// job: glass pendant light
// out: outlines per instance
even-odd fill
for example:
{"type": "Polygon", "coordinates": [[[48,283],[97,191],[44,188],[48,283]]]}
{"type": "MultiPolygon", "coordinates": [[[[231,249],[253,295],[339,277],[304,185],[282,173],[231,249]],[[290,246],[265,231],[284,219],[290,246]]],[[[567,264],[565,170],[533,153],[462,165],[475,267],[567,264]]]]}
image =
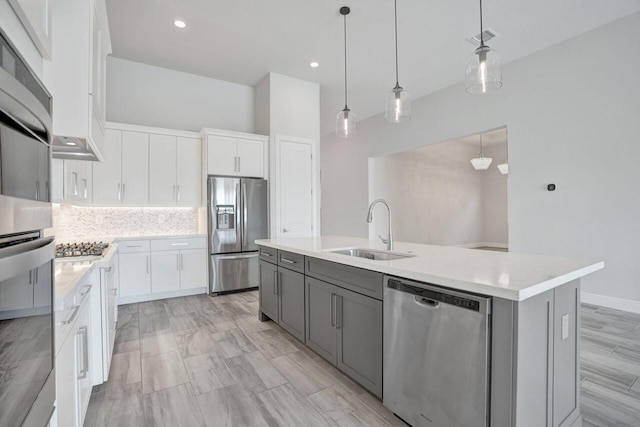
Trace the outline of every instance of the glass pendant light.
{"type": "Polygon", "coordinates": [[[471,56],[467,59],[466,66],[466,92],[472,94],[480,94],[499,89],[502,85],[502,73],[501,66],[502,60],[499,54],[484,43],[483,15],[482,4],[482,0],[479,0],[480,4],[480,45],[471,56]]]}
{"type": "Polygon", "coordinates": [[[350,12],[350,8],[346,6],[340,8],[340,13],[344,18],[344,41],[345,73],[345,108],[337,115],[336,126],[336,135],[342,137],[347,138],[356,135],[356,115],[348,108],[347,101],[347,45],[347,30],[346,17],[350,12]]]}
{"type": "Polygon", "coordinates": [[[497,165],[498,170],[499,170],[502,175],[507,175],[508,173],[508,165],[509,167],[508,160],[508,142],[506,145],[506,160],[502,163],[497,165]]]}
{"type": "Polygon", "coordinates": [[[475,170],[487,170],[491,164],[493,160],[491,157],[485,157],[483,153],[483,145],[482,134],[480,134],[480,151],[479,156],[471,159],[470,161],[475,170]]]}
{"type": "Polygon", "coordinates": [[[394,0],[395,33],[395,55],[396,77],[396,82],[395,86],[385,97],[385,119],[392,123],[399,123],[403,121],[411,119],[411,104],[410,95],[398,84],[398,60],[397,15],[397,0],[394,0]]]}

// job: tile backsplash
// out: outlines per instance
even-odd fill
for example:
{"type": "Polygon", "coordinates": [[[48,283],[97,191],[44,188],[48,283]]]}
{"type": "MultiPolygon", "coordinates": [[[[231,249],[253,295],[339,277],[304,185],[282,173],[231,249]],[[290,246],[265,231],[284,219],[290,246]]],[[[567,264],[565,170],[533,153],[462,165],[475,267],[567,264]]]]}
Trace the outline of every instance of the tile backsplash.
{"type": "Polygon", "coordinates": [[[53,204],[53,228],[45,230],[47,235],[55,235],[58,242],[68,242],[92,240],[117,237],[138,236],[180,235],[206,233],[206,212],[205,208],[181,207],[166,208],[146,207],[85,207],[62,204],[53,204]]]}

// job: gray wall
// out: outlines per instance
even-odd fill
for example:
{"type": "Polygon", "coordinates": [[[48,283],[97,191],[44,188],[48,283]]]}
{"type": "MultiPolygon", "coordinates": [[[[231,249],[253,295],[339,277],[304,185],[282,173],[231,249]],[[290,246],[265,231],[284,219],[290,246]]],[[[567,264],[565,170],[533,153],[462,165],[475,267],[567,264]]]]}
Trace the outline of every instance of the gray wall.
{"type": "MultiPolygon", "coordinates": [[[[468,160],[478,155],[478,147],[464,142],[450,141],[390,155],[369,159],[369,200],[380,198],[387,200],[392,208],[392,216],[395,238],[399,241],[445,245],[464,245],[484,242],[507,243],[506,201],[507,197],[506,176],[501,175],[495,166],[497,158],[504,159],[505,152],[504,145],[484,149],[485,155],[495,157],[491,168],[485,171],[475,171],[468,160]]],[[[370,228],[370,239],[388,235],[388,215],[386,209],[381,206],[375,208],[373,222],[370,228]]]]}
{"type": "Polygon", "coordinates": [[[254,132],[254,91],[252,87],[153,66],[113,57],[107,57],[107,81],[106,118],[110,121],[193,131],[199,131],[204,127],[245,132],[254,132]]]}
{"type": "Polygon", "coordinates": [[[640,264],[637,260],[640,248],[640,199],[638,195],[640,147],[640,85],[637,78],[640,65],[640,12],[627,17],[504,66],[504,87],[498,92],[481,96],[466,95],[462,83],[413,101],[413,120],[399,126],[386,123],[380,114],[360,123],[357,138],[346,141],[330,135],[322,139],[323,195],[323,222],[325,234],[333,233],[366,236],[366,227],[360,226],[367,202],[366,158],[449,140],[508,125],[510,168],[508,195],[509,215],[509,243],[511,251],[603,259],[607,268],[584,279],[584,292],[607,296],[599,302],[640,310],[640,264]],[[555,192],[546,192],[546,185],[552,182],[558,185],[555,192]]]}

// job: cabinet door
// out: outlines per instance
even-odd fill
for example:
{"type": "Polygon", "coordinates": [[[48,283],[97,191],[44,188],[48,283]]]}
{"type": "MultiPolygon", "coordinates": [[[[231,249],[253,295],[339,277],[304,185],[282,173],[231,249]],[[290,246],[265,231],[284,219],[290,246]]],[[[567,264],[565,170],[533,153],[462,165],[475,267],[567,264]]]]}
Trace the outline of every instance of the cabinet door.
{"type": "Polygon", "coordinates": [[[80,193],[80,180],[78,168],[78,160],[64,160],[64,174],[65,178],[64,191],[64,196],[66,200],[78,200],[80,193]]]}
{"type": "Polygon", "coordinates": [[[78,415],[79,425],[82,425],[86,414],[92,389],[92,383],[91,360],[92,355],[91,350],[91,321],[90,298],[89,296],[82,305],[78,319],[78,329],[76,334],[77,364],[78,392],[78,415]]]}
{"type": "Polygon", "coordinates": [[[275,322],[278,322],[278,299],[276,279],[277,270],[277,266],[260,260],[259,265],[259,290],[260,310],[275,322]]]}
{"type": "Polygon", "coordinates": [[[149,134],[138,132],[122,131],[122,200],[124,204],[148,204],[149,200],[149,134]]]}
{"type": "Polygon", "coordinates": [[[207,170],[208,174],[217,175],[237,175],[237,165],[236,158],[237,154],[236,147],[236,139],[234,138],[211,135],[207,136],[207,170]]]}
{"type": "Polygon", "coordinates": [[[95,204],[121,204],[121,196],[122,146],[122,130],[107,129],[105,132],[105,140],[102,154],[104,158],[104,162],[97,162],[93,167],[93,195],[95,204]]]}
{"type": "Polygon", "coordinates": [[[152,282],[151,289],[153,293],[176,291],[180,289],[180,255],[179,251],[160,251],[160,252],[151,252],[151,262],[152,282]]]}
{"type": "Polygon", "coordinates": [[[242,176],[253,177],[258,177],[262,178],[264,175],[264,142],[261,140],[237,139],[237,146],[238,166],[238,174],[242,176]]]}
{"type": "Polygon", "coordinates": [[[201,155],[202,157],[201,140],[193,138],[177,137],[176,163],[177,171],[177,178],[176,182],[177,186],[177,204],[183,206],[201,206],[201,187],[203,178],[201,172],[202,166],[201,155]]]}
{"type": "Polygon", "coordinates": [[[151,294],[150,268],[150,255],[147,251],[140,253],[119,254],[119,281],[120,296],[124,297],[151,294]]]}
{"type": "Polygon", "coordinates": [[[336,311],[337,349],[337,367],[362,385],[378,397],[382,397],[383,311],[383,302],[351,291],[337,287],[336,311]]]}
{"type": "Polygon", "coordinates": [[[78,411],[77,398],[78,392],[77,369],[77,355],[76,340],[77,323],[71,332],[67,337],[62,345],[58,354],[55,359],[56,391],[57,425],[61,427],[66,426],[74,427],[79,425],[78,420],[78,411]]]}
{"type": "Polygon", "coordinates": [[[180,251],[180,289],[206,288],[208,284],[207,281],[207,249],[193,249],[191,250],[184,250],[180,251]]]}
{"type": "Polygon", "coordinates": [[[149,193],[150,203],[156,205],[170,206],[175,204],[177,191],[176,182],[176,137],[164,135],[149,134],[149,193]]]}
{"type": "Polygon", "coordinates": [[[304,342],[305,327],[305,297],[305,288],[304,275],[284,268],[278,268],[279,312],[279,324],[286,330],[301,341],[304,342]]]}
{"type": "Polygon", "coordinates": [[[51,267],[48,263],[34,270],[35,276],[33,302],[34,308],[45,307],[52,305],[51,276],[52,272],[51,267]]]}
{"type": "Polygon", "coordinates": [[[337,287],[333,285],[314,279],[307,277],[305,285],[305,309],[306,333],[305,344],[330,362],[336,364],[336,315],[335,307],[337,296],[336,292],[337,287]]]}
{"type": "Polygon", "coordinates": [[[33,307],[34,297],[34,287],[33,282],[35,279],[35,270],[31,270],[28,272],[8,279],[1,283],[0,290],[0,310],[15,310],[28,309],[33,307]]]}
{"type": "Polygon", "coordinates": [[[92,199],[92,162],[84,161],[78,161],[76,166],[78,175],[78,199],[85,203],[91,203],[92,199]]]}

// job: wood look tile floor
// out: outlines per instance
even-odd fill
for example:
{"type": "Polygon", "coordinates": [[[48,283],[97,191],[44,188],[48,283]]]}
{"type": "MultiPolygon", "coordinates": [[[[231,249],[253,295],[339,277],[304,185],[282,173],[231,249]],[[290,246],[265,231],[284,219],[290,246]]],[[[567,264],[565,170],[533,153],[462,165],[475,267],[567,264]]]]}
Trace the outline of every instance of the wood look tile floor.
{"type": "MultiPolygon", "coordinates": [[[[272,322],[258,322],[258,294],[254,291],[215,297],[201,295],[119,306],[118,328],[109,381],[94,388],[85,420],[85,426],[382,426],[405,426],[373,396],[272,322]]],[[[640,316],[593,306],[582,305],[582,407],[585,426],[639,426],[640,420],[640,316]]]]}

